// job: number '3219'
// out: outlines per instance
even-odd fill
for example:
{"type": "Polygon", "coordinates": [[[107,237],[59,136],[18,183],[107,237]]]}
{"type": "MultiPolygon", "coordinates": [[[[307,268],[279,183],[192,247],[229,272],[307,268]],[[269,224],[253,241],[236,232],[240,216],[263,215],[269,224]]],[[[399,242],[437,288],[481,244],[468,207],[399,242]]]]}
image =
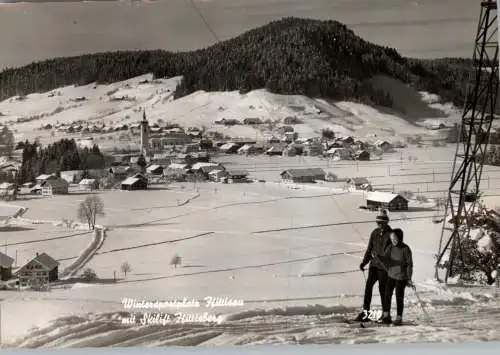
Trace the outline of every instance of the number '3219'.
{"type": "Polygon", "coordinates": [[[364,315],[363,320],[370,319],[368,320],[375,321],[381,318],[382,314],[383,313],[379,310],[375,311],[371,310],[368,311],[364,310],[363,313],[364,315]]]}

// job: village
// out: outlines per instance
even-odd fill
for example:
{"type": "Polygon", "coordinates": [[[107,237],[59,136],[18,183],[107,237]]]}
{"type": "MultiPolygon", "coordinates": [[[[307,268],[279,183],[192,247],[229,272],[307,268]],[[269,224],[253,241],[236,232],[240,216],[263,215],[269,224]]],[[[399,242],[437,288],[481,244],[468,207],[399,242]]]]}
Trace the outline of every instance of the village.
{"type": "MultiPolygon", "coordinates": [[[[247,170],[231,168],[231,164],[216,162],[228,156],[241,156],[243,160],[250,156],[265,156],[277,158],[281,156],[313,156],[330,161],[369,161],[373,159],[381,160],[383,154],[402,147],[385,140],[378,140],[373,143],[364,142],[354,137],[345,137],[335,138],[333,132],[327,132],[321,137],[302,140],[295,134],[284,133],[282,139],[274,138],[265,143],[244,139],[232,139],[224,141],[216,141],[203,137],[201,130],[191,129],[186,132],[178,127],[165,133],[157,126],[151,128],[144,112],[142,120],[129,128],[134,132],[140,135],[139,150],[135,153],[111,153],[113,159],[110,165],[102,169],[86,171],[62,171],[51,174],[42,174],[33,181],[25,183],[15,192],[15,183],[1,182],[0,187],[0,194],[6,202],[15,199],[23,200],[23,196],[37,196],[41,198],[78,193],[95,193],[112,190],[133,191],[145,190],[174,183],[192,182],[197,183],[207,182],[229,184],[245,184],[264,181],[253,177],[247,170]]],[[[391,211],[408,211],[408,198],[393,191],[375,191],[367,177],[357,176],[339,178],[336,174],[325,172],[322,168],[309,166],[302,168],[291,168],[276,173],[276,179],[285,184],[313,184],[319,182],[341,182],[344,191],[363,191],[367,203],[359,208],[374,210],[384,207],[391,211]]],[[[5,288],[14,281],[16,286],[40,289],[51,283],[57,282],[59,278],[58,262],[46,253],[37,252],[35,257],[26,263],[13,269],[15,258],[0,252],[0,262],[1,280],[5,288]]],[[[20,164],[15,158],[0,167],[1,174],[16,174],[20,164]]],[[[25,208],[18,213],[18,217],[26,212],[25,208]]],[[[12,155],[19,158],[19,150],[12,155]]]]}

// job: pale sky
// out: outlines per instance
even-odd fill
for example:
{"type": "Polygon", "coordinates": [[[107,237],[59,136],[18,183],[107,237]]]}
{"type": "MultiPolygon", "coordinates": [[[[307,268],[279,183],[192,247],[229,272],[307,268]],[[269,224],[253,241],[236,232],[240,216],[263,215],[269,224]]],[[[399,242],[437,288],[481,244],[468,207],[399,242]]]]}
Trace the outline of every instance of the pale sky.
{"type": "MultiPolygon", "coordinates": [[[[188,50],[203,47],[214,43],[214,38],[193,8],[189,0],[163,0],[152,2],[123,1],[119,2],[72,2],[0,4],[0,68],[24,65],[36,60],[110,50],[147,49],[188,50]]],[[[216,33],[222,39],[232,37],[252,28],[286,16],[292,16],[335,20],[345,23],[366,40],[380,44],[394,47],[404,55],[422,57],[471,56],[479,11],[479,1],[459,0],[247,0],[198,0],[197,4],[216,33]]]]}

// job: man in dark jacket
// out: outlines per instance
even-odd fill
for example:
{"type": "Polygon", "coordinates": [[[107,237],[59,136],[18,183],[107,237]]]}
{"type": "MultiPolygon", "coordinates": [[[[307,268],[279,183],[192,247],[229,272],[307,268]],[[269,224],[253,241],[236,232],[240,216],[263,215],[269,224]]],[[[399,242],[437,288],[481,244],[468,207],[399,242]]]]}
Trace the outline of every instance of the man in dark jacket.
{"type": "Polygon", "coordinates": [[[381,209],[376,218],[377,228],[371,233],[367,249],[362,262],[360,265],[360,270],[364,272],[365,266],[370,263],[366,280],[363,308],[362,312],[354,319],[357,321],[368,321],[368,319],[372,298],[373,287],[377,281],[382,305],[384,304],[387,278],[387,272],[384,266],[378,258],[374,258],[373,255],[383,257],[386,249],[390,242],[390,236],[391,228],[389,225],[389,218],[386,210],[381,209]]]}

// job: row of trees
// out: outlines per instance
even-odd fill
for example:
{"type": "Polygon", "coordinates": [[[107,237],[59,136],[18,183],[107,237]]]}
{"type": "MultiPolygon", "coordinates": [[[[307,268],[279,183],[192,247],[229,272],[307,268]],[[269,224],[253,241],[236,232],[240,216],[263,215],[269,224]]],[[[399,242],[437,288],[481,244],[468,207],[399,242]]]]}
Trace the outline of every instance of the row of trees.
{"type": "Polygon", "coordinates": [[[91,169],[100,169],[105,167],[105,160],[97,145],[90,148],[79,148],[74,139],[62,139],[44,148],[36,142],[30,143],[29,141],[21,142],[18,146],[19,149],[23,148],[22,159],[22,163],[18,177],[19,184],[32,181],[41,174],[58,174],[62,171],[73,170],[80,170],[87,171],[91,169]]]}
{"type": "Polygon", "coordinates": [[[462,105],[465,95],[464,90],[472,69],[471,61],[459,59],[421,60],[404,58],[394,49],[373,44],[362,39],[344,25],[336,21],[325,21],[295,18],[286,18],[246,32],[235,38],[220,42],[205,49],[188,52],[175,53],[163,51],[130,51],[110,52],[42,61],[17,69],[8,69],[0,73],[0,100],[16,95],[47,91],[64,85],[115,82],[152,72],[155,77],[170,77],[182,75],[183,79],[176,90],[175,97],[181,97],[197,90],[216,91],[239,90],[244,93],[255,89],[266,88],[272,92],[286,94],[301,94],[338,100],[350,99],[391,107],[393,99],[389,94],[368,84],[366,79],[379,74],[388,75],[423,90],[438,94],[444,99],[462,105]]]}

